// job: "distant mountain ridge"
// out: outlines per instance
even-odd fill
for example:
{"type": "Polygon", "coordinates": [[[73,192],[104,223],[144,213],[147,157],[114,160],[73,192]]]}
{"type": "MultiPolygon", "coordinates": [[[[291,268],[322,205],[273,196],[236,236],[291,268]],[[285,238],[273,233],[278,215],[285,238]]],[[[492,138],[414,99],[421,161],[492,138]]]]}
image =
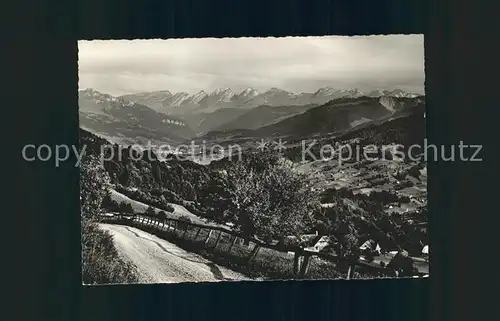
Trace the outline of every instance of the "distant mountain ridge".
{"type": "Polygon", "coordinates": [[[79,91],[79,116],[81,126],[105,136],[136,140],[138,136],[147,139],[156,139],[169,142],[176,142],[185,140],[196,135],[187,124],[179,118],[160,113],[144,105],[138,104],[91,89],[79,91]]]}
{"type": "Polygon", "coordinates": [[[425,96],[410,98],[405,97],[401,98],[388,96],[374,97],[363,96],[356,98],[339,98],[322,105],[308,108],[301,112],[289,113],[284,117],[280,119],[282,110],[278,107],[264,109],[268,118],[275,117],[276,122],[262,126],[262,122],[255,126],[252,125],[253,117],[251,113],[246,114],[225,125],[225,128],[218,128],[202,137],[207,140],[222,139],[238,136],[253,137],[274,137],[281,136],[308,137],[320,134],[329,134],[346,131],[356,127],[378,121],[415,113],[422,113],[422,118],[425,108],[425,96]],[[243,123],[250,123],[250,126],[242,127],[243,123]],[[275,108],[277,112],[270,112],[275,108]]]}
{"type": "Polygon", "coordinates": [[[238,93],[236,93],[229,88],[221,88],[208,93],[203,90],[195,94],[190,94],[186,92],[173,93],[167,90],[142,93],[120,96],[121,99],[145,105],[161,112],[178,113],[185,111],[194,111],[203,112],[204,108],[215,107],[255,107],[264,105],[271,106],[282,106],[286,105],[291,106],[315,104],[323,104],[333,99],[342,98],[355,98],[365,96],[372,97],[389,96],[401,98],[413,98],[420,95],[412,93],[409,93],[399,89],[395,89],[391,91],[385,90],[376,90],[366,93],[364,93],[356,89],[338,89],[330,87],[324,87],[319,89],[313,93],[294,93],[274,87],[262,93],[253,88],[247,88],[238,93]]]}

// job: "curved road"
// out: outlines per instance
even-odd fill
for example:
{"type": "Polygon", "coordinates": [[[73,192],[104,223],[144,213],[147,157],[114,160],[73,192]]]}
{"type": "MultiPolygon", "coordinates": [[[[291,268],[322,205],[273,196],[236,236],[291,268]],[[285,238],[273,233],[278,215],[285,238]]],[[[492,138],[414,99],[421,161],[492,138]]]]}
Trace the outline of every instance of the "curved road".
{"type": "Polygon", "coordinates": [[[120,254],[127,260],[132,262],[137,268],[140,283],[164,283],[197,282],[234,281],[241,280],[252,280],[241,274],[220,266],[196,254],[188,252],[171,243],[145,232],[135,228],[121,225],[103,224],[99,224],[102,229],[110,232],[114,237],[114,242],[116,247],[120,254]]]}

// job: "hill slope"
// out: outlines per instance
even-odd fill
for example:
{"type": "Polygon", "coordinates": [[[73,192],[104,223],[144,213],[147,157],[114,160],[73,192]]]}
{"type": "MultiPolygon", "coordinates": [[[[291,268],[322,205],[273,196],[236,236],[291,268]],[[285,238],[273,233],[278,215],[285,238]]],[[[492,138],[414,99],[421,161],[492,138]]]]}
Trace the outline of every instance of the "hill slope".
{"type": "MultiPolygon", "coordinates": [[[[290,136],[294,138],[303,138],[318,135],[326,135],[346,131],[356,127],[366,125],[374,121],[383,120],[411,113],[424,106],[425,104],[423,97],[411,98],[398,98],[386,96],[380,97],[372,97],[344,98],[333,100],[323,105],[311,108],[302,113],[296,114],[274,123],[254,130],[242,129],[233,130],[229,129],[207,133],[203,138],[208,140],[213,139],[224,139],[228,137],[262,137],[266,138],[276,136],[290,136]]],[[[274,116],[279,115],[279,110],[275,114],[271,108],[269,113],[274,116]]],[[[252,114],[249,114],[248,119],[252,119],[252,114]]],[[[246,119],[246,115],[242,115],[242,119],[246,119]]]]}
{"type": "Polygon", "coordinates": [[[305,112],[317,105],[278,106],[272,107],[273,106],[264,105],[252,109],[237,118],[214,129],[218,131],[240,129],[255,129],[281,121],[287,118],[305,112]]]}

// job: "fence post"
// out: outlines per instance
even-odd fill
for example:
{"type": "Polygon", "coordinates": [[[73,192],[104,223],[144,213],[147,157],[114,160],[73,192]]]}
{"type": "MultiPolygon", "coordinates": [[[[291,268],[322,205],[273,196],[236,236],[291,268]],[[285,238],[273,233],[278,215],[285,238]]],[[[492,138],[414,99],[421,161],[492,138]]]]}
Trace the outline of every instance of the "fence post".
{"type": "Polygon", "coordinates": [[[186,222],[186,225],[184,231],[182,235],[183,240],[184,239],[189,227],[189,226],[186,222]]]}
{"type": "Polygon", "coordinates": [[[198,237],[201,230],[201,227],[199,227],[197,232],[194,238],[194,240],[195,242],[198,237]]]}
{"type": "Polygon", "coordinates": [[[234,235],[234,237],[231,243],[230,244],[229,248],[227,252],[230,252],[232,248],[235,244],[237,242],[238,236],[236,235],[234,235]]]}
{"type": "Polygon", "coordinates": [[[210,230],[204,242],[205,246],[208,244],[210,238],[213,231],[214,230],[210,230]]]}
{"type": "Polygon", "coordinates": [[[251,253],[249,257],[248,262],[249,263],[256,257],[260,249],[260,246],[257,244],[255,244],[255,246],[251,253]]]}
{"type": "Polygon", "coordinates": [[[348,272],[347,275],[347,280],[351,280],[354,274],[355,266],[355,265],[351,263],[349,266],[348,272]]]}
{"type": "Polygon", "coordinates": [[[304,256],[302,264],[301,264],[299,276],[302,278],[306,275],[308,268],[309,263],[311,256],[311,255],[306,253],[304,256]]]}
{"type": "Polygon", "coordinates": [[[219,231],[219,233],[214,246],[213,248],[214,250],[217,246],[220,240],[222,233],[222,231],[219,231]]]}
{"type": "Polygon", "coordinates": [[[301,251],[297,250],[294,253],[294,259],[293,274],[297,276],[299,273],[300,265],[302,256],[301,255],[301,251]]]}
{"type": "Polygon", "coordinates": [[[243,238],[243,245],[247,247],[248,249],[250,246],[250,239],[248,238],[243,238]]]}

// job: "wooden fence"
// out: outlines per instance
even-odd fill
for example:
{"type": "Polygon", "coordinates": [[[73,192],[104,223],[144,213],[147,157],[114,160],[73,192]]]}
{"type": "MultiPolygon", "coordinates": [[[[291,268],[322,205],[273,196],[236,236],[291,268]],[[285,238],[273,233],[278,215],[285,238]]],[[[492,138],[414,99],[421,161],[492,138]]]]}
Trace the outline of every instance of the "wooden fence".
{"type": "MultiPolygon", "coordinates": [[[[367,272],[372,275],[387,276],[392,277],[396,276],[395,271],[386,267],[376,266],[367,262],[350,260],[346,258],[325,253],[316,252],[297,247],[285,247],[278,245],[270,245],[254,238],[246,238],[227,228],[215,226],[193,223],[171,218],[161,219],[157,217],[151,217],[140,215],[129,216],[121,215],[101,216],[99,221],[132,226],[150,232],[156,232],[159,236],[172,238],[209,250],[225,253],[238,252],[238,257],[242,263],[247,265],[252,263],[260,252],[269,259],[282,259],[284,268],[292,258],[293,252],[293,261],[291,271],[293,277],[303,278],[309,274],[311,258],[317,258],[335,265],[335,269],[341,266],[348,280],[353,278],[355,270],[367,272]]],[[[425,273],[420,273],[416,276],[423,276],[425,273]]]]}

